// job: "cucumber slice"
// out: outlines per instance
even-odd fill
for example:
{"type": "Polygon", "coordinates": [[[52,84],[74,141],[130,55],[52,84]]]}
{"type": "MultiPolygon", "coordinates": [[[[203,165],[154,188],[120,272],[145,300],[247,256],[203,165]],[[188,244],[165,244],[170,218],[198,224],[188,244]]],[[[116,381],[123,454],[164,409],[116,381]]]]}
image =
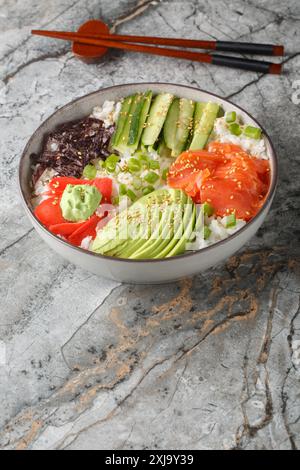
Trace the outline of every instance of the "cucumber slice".
{"type": "Polygon", "coordinates": [[[194,122],[194,132],[199,125],[204,109],[207,103],[205,102],[197,102],[195,105],[194,122]]]}
{"type": "Polygon", "coordinates": [[[179,115],[175,138],[172,149],[172,156],[176,157],[182,152],[188,139],[191,130],[192,130],[195,103],[191,100],[186,99],[182,97],[179,101],[179,115]]]}
{"type": "Polygon", "coordinates": [[[185,144],[183,150],[189,149],[192,141],[195,128],[195,126],[199,124],[203,110],[206,104],[205,102],[195,102],[194,108],[193,125],[191,131],[190,133],[189,131],[188,139],[187,139],[185,144]]]}
{"type": "Polygon", "coordinates": [[[140,119],[144,103],[144,95],[142,94],[138,94],[137,96],[135,110],[134,108],[134,112],[131,117],[131,122],[129,131],[128,142],[126,142],[130,145],[135,145],[138,136],[140,119]]]}
{"type": "Polygon", "coordinates": [[[177,128],[179,117],[180,102],[179,98],[175,98],[172,103],[168,111],[168,112],[164,125],[164,129],[163,133],[164,137],[164,140],[166,144],[169,149],[172,149],[174,145],[177,128]]]}
{"type": "Polygon", "coordinates": [[[117,122],[116,129],[112,137],[111,143],[111,147],[113,148],[118,144],[126,123],[127,122],[128,114],[132,103],[133,97],[134,96],[128,96],[123,100],[121,108],[117,122]]]}
{"type": "Polygon", "coordinates": [[[113,147],[113,149],[117,150],[118,152],[122,153],[126,150],[129,137],[130,127],[131,129],[132,118],[135,114],[137,108],[140,101],[140,94],[136,94],[131,96],[131,103],[129,111],[126,117],[125,123],[122,131],[117,143],[113,147]]]}
{"type": "Polygon", "coordinates": [[[157,95],[150,109],[150,113],[146,123],[146,126],[143,132],[141,141],[143,145],[153,145],[157,140],[162,128],[164,123],[170,106],[173,99],[173,95],[169,93],[163,93],[158,95],[157,95]]]}
{"type": "Polygon", "coordinates": [[[193,138],[190,146],[190,150],[204,149],[210,134],[213,128],[215,119],[217,118],[220,108],[219,104],[210,102],[205,106],[200,119],[199,124],[195,128],[193,138]]]}
{"type": "Polygon", "coordinates": [[[129,132],[128,147],[134,152],[138,147],[141,135],[143,131],[146,119],[150,108],[152,96],[152,91],[150,90],[139,96],[136,108],[134,113],[132,117],[131,124],[129,132]]]}

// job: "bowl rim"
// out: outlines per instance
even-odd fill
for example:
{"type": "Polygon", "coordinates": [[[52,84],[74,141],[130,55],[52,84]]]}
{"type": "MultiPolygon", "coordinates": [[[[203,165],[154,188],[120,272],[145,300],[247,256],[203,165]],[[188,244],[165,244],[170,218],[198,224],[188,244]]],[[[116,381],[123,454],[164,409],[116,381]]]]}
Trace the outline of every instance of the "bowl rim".
{"type": "Polygon", "coordinates": [[[64,246],[77,252],[87,255],[118,263],[126,262],[127,263],[162,263],[175,261],[179,259],[187,259],[196,255],[207,253],[216,248],[225,245],[233,240],[255,223],[261,215],[264,210],[266,210],[273,200],[278,181],[278,158],[272,141],[265,129],[252,115],[240,106],[221,96],[199,88],[187,85],[165,82],[132,82],[106,87],[84,95],[74,99],[54,111],[48,118],[43,121],[30,137],[23,151],[19,162],[18,179],[18,184],[19,190],[23,204],[28,213],[45,233],[64,246]],[[169,258],[152,259],[148,258],[142,259],[133,259],[121,258],[100,254],[75,246],[49,231],[36,217],[23,191],[21,183],[21,177],[23,170],[23,164],[30,145],[32,141],[45,123],[52,119],[54,115],[68,107],[72,107],[75,103],[93,95],[99,94],[99,92],[119,88],[139,86],[142,85],[157,85],[172,86],[189,89],[204,93],[221,100],[239,109],[254,121],[261,129],[270,146],[273,165],[271,182],[265,202],[256,215],[240,229],[226,238],[206,247],[169,258]]]}

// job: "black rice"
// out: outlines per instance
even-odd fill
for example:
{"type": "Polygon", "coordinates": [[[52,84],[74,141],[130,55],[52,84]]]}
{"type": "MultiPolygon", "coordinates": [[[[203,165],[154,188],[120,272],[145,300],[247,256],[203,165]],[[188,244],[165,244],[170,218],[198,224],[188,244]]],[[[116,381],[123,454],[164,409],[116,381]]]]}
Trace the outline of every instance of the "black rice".
{"type": "Polygon", "coordinates": [[[110,153],[109,148],[110,139],[115,129],[115,125],[105,128],[103,121],[89,117],[83,119],[62,124],[57,129],[46,136],[41,153],[32,155],[33,163],[37,165],[35,174],[40,174],[42,170],[49,168],[54,169],[57,174],[61,176],[66,176],[81,177],[84,167],[93,160],[98,158],[105,160],[110,153]]]}

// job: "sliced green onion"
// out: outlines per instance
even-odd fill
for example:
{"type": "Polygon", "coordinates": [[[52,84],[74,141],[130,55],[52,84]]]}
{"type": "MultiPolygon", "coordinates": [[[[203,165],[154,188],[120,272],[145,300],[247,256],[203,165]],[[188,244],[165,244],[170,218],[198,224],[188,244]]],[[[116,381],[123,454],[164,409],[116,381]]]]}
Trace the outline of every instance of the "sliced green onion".
{"type": "Polygon", "coordinates": [[[204,215],[207,215],[209,217],[213,215],[214,211],[214,208],[208,203],[206,201],[203,205],[203,209],[204,215]]]}
{"type": "Polygon", "coordinates": [[[144,178],[145,181],[151,184],[153,184],[159,179],[159,175],[157,173],[153,172],[149,172],[144,178]]]}
{"type": "Polygon", "coordinates": [[[143,195],[147,195],[154,191],[154,187],[152,186],[146,186],[148,187],[144,187],[142,190],[143,195]]]}
{"type": "Polygon", "coordinates": [[[226,215],[225,222],[225,227],[228,228],[236,226],[236,217],[234,213],[232,214],[231,214],[227,216],[226,215]]]}
{"type": "Polygon", "coordinates": [[[160,169],[160,165],[158,161],[156,160],[150,160],[149,163],[150,169],[154,170],[159,169],[160,169]]]}
{"type": "Polygon", "coordinates": [[[235,123],[231,123],[229,126],[229,130],[231,134],[238,136],[242,133],[242,131],[239,125],[240,124],[235,123]]]}
{"type": "Polygon", "coordinates": [[[127,186],[125,184],[121,183],[119,186],[119,194],[122,196],[127,194],[127,186]]]}
{"type": "Polygon", "coordinates": [[[89,164],[85,166],[83,172],[83,176],[87,178],[88,179],[94,179],[96,176],[97,170],[95,166],[91,164],[89,164]]]}
{"type": "Polygon", "coordinates": [[[141,164],[139,160],[135,158],[130,158],[128,162],[128,168],[131,173],[139,172],[141,169],[141,164]]]}
{"type": "Polygon", "coordinates": [[[137,150],[134,155],[136,157],[140,159],[144,159],[148,160],[148,156],[146,151],[141,150],[137,150]]]}
{"type": "Polygon", "coordinates": [[[147,162],[148,164],[149,160],[149,159],[147,155],[142,154],[138,156],[138,158],[142,163],[147,162]]]}
{"type": "Polygon", "coordinates": [[[108,172],[112,173],[116,170],[116,166],[120,159],[120,157],[119,156],[115,154],[112,154],[106,158],[104,165],[105,167],[108,172]]]}
{"type": "Polygon", "coordinates": [[[221,105],[219,108],[219,110],[217,116],[218,118],[223,117],[225,113],[223,108],[222,107],[221,105]]]}
{"type": "Polygon", "coordinates": [[[138,158],[139,162],[140,162],[143,169],[149,169],[150,165],[149,159],[148,156],[143,153],[139,152],[137,155],[137,153],[135,154],[138,158]]]}
{"type": "Polygon", "coordinates": [[[167,168],[163,170],[161,179],[165,181],[167,180],[168,172],[169,171],[167,168]]]}
{"type": "Polygon", "coordinates": [[[116,163],[114,162],[107,162],[105,165],[106,170],[110,173],[114,173],[116,169],[116,163]]]}
{"type": "Polygon", "coordinates": [[[115,196],[113,199],[113,205],[119,205],[120,201],[120,197],[119,196],[115,196]]]}
{"type": "Polygon", "coordinates": [[[261,137],[261,133],[262,133],[261,129],[253,126],[246,126],[243,132],[245,136],[250,138],[259,140],[261,137]]]}
{"type": "Polygon", "coordinates": [[[115,162],[115,163],[119,162],[120,158],[119,156],[115,154],[110,154],[112,155],[109,155],[105,161],[105,163],[110,162],[115,162]]]}
{"type": "Polygon", "coordinates": [[[135,193],[130,189],[127,190],[127,195],[131,200],[133,203],[137,198],[137,197],[135,193]]]}
{"type": "Polygon", "coordinates": [[[142,180],[140,178],[136,177],[134,177],[133,180],[133,185],[134,189],[138,190],[141,189],[142,185],[142,180]]]}
{"type": "Polygon", "coordinates": [[[205,225],[204,228],[203,232],[204,238],[205,240],[209,238],[211,234],[211,231],[209,227],[205,225]]]}
{"type": "Polygon", "coordinates": [[[231,123],[236,121],[236,112],[234,111],[230,112],[226,112],[225,117],[225,119],[227,123],[231,123]]]}

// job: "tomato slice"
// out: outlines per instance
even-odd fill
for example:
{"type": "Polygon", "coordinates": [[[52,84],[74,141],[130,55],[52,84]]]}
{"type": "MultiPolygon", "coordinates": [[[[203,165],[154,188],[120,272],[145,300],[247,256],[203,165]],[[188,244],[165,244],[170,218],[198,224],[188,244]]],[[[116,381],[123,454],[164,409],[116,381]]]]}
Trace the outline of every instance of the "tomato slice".
{"type": "Polygon", "coordinates": [[[90,180],[90,184],[96,186],[99,191],[102,195],[102,198],[101,203],[111,203],[112,189],[112,179],[108,178],[95,178],[94,180],[90,180]]]}
{"type": "Polygon", "coordinates": [[[44,200],[35,208],[34,213],[35,215],[41,223],[48,227],[51,225],[58,224],[65,222],[65,220],[62,215],[62,212],[60,207],[58,197],[51,197],[44,200]]]}
{"type": "Polygon", "coordinates": [[[70,184],[76,185],[81,184],[95,185],[102,195],[101,204],[111,204],[112,188],[112,180],[109,178],[96,178],[92,180],[85,180],[72,177],[54,177],[49,183],[49,190],[44,194],[49,194],[50,197],[37,206],[34,212],[39,221],[45,225],[52,233],[63,236],[68,238],[70,242],[76,245],[80,245],[83,238],[90,235],[94,238],[96,235],[96,226],[101,218],[94,214],[91,218],[86,221],[80,222],[68,222],[63,218],[60,206],[60,199],[67,185],[70,184]]]}
{"type": "Polygon", "coordinates": [[[80,222],[68,222],[63,218],[60,206],[60,199],[65,189],[68,184],[76,185],[81,184],[94,185],[102,195],[101,204],[110,204],[112,193],[112,180],[109,178],[96,178],[92,180],[85,180],[72,177],[61,177],[59,176],[52,179],[49,183],[49,189],[45,194],[49,195],[50,197],[37,206],[34,212],[39,221],[45,225],[52,233],[66,237],[74,245],[80,246],[82,239],[88,236],[96,237],[96,227],[101,218],[95,214],[86,221],[80,222]]]}
{"type": "Polygon", "coordinates": [[[51,225],[50,224],[49,229],[52,233],[68,237],[70,235],[76,230],[80,228],[85,222],[85,221],[81,222],[67,222],[51,225]]]}
{"type": "Polygon", "coordinates": [[[73,244],[79,247],[81,243],[84,238],[88,236],[92,236],[93,240],[96,236],[96,229],[97,225],[100,220],[100,216],[99,218],[96,214],[94,214],[86,221],[76,230],[68,237],[68,241],[73,244]]]}

